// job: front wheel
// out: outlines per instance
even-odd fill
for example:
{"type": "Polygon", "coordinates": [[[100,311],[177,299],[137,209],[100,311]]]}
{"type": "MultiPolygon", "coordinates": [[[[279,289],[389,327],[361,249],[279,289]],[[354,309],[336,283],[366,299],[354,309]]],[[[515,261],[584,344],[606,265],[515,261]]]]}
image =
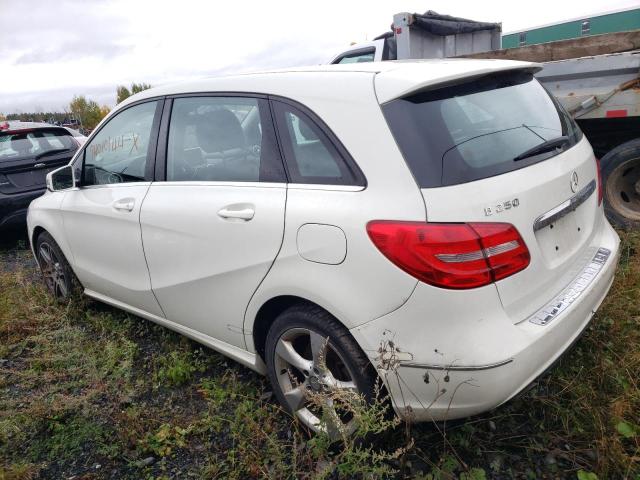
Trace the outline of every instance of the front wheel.
{"type": "Polygon", "coordinates": [[[616,226],[629,229],[640,228],[640,138],[618,146],[602,158],[605,196],[604,194],[605,211],[609,220],[616,226]]]}
{"type": "Polygon", "coordinates": [[[57,301],[64,302],[71,298],[75,287],[75,277],[72,270],[60,248],[48,232],[43,232],[37,238],[35,247],[36,259],[41,271],[43,279],[48,291],[57,301]]]}
{"type": "Polygon", "coordinates": [[[336,439],[353,434],[357,427],[353,406],[373,399],[375,383],[369,361],[347,330],[327,312],[314,305],[299,305],[287,309],[275,321],[268,332],[265,351],[268,374],[278,401],[304,425],[315,432],[323,432],[336,439]]]}

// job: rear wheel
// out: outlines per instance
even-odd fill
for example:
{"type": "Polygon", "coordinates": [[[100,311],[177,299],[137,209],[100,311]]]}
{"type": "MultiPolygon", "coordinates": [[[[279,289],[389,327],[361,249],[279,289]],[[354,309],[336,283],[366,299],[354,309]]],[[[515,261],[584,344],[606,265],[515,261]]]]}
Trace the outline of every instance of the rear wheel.
{"type": "Polygon", "coordinates": [[[37,237],[35,248],[36,258],[42,274],[44,282],[49,292],[57,301],[62,302],[66,301],[73,295],[76,283],[74,274],[59,246],[54,240],[49,233],[43,232],[37,237]]]}
{"type": "Polygon", "coordinates": [[[605,192],[604,198],[605,202],[605,210],[608,218],[612,223],[621,228],[640,228],[640,138],[621,145],[604,156],[602,160],[605,192]]]}
{"type": "Polygon", "coordinates": [[[301,305],[289,308],[278,317],[268,332],[265,349],[268,372],[276,397],[299,421],[314,432],[325,432],[335,439],[352,434],[357,427],[352,407],[361,399],[356,395],[362,395],[367,402],[373,398],[375,385],[369,361],[346,329],[327,312],[316,306],[301,305]]]}

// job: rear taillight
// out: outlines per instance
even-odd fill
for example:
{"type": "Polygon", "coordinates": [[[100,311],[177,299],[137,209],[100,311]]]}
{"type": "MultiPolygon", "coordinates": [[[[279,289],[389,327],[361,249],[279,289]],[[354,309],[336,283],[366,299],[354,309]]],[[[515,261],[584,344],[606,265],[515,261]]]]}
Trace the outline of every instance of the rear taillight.
{"type": "Polygon", "coordinates": [[[601,205],[603,198],[603,186],[602,181],[601,164],[600,159],[596,158],[597,180],[598,203],[598,206],[601,205]]]}
{"type": "Polygon", "coordinates": [[[372,221],[367,226],[367,231],[374,244],[388,259],[400,268],[423,282],[443,288],[456,289],[468,289],[482,286],[509,276],[526,268],[530,261],[529,251],[519,233],[514,226],[504,223],[472,223],[460,224],[383,221],[372,221]]]}

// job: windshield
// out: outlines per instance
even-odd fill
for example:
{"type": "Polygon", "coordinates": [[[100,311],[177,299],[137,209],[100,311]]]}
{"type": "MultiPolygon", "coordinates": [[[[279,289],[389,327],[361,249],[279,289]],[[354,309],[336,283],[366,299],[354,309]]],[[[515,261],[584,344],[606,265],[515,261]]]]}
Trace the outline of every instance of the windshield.
{"type": "Polygon", "coordinates": [[[0,162],[18,160],[38,158],[50,154],[66,152],[77,149],[77,144],[68,132],[58,129],[43,129],[45,130],[25,131],[21,131],[10,133],[4,133],[0,134],[0,162]]]}
{"type": "Polygon", "coordinates": [[[407,98],[395,100],[383,106],[384,114],[400,148],[415,177],[423,188],[463,183],[504,173],[542,161],[577,143],[581,137],[581,133],[573,121],[529,72],[510,72],[486,76],[466,83],[417,94],[407,98]],[[550,140],[554,140],[564,135],[568,137],[566,142],[555,142],[558,148],[542,148],[540,153],[520,158],[523,153],[550,140]]]}

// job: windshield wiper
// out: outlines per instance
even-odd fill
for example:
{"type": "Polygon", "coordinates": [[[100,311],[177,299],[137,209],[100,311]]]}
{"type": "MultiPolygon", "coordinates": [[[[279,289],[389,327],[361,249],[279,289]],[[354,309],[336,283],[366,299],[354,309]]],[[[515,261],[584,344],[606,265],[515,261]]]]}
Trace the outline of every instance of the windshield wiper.
{"type": "Polygon", "coordinates": [[[514,158],[513,161],[517,161],[525,159],[541,153],[547,152],[561,147],[566,144],[569,140],[568,136],[561,136],[548,140],[533,147],[527,150],[514,158]]]}
{"type": "Polygon", "coordinates": [[[35,160],[37,160],[45,156],[64,152],[71,150],[67,148],[63,148],[61,149],[55,149],[44,152],[41,153],[35,156],[35,160]]]}

